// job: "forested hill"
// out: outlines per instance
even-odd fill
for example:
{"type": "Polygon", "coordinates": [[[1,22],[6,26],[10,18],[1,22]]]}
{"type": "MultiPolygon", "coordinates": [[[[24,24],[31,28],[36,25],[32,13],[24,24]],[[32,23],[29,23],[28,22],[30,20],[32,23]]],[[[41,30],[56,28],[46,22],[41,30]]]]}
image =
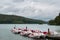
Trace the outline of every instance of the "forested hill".
{"type": "Polygon", "coordinates": [[[40,20],[33,19],[27,18],[20,16],[12,15],[8,15],[0,14],[0,24],[39,24],[46,23],[44,21],[40,20]]]}
{"type": "Polygon", "coordinates": [[[49,24],[54,25],[60,25],[60,12],[58,16],[55,16],[57,17],[53,20],[51,20],[50,19],[49,24]]]}

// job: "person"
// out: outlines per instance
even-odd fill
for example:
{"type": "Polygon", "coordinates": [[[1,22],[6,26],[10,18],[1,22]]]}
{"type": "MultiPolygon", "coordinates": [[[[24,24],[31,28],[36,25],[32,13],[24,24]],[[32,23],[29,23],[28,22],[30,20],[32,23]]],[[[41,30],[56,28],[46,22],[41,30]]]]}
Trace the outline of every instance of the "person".
{"type": "Polygon", "coordinates": [[[50,29],[48,27],[48,35],[51,35],[50,29]]]}
{"type": "Polygon", "coordinates": [[[14,29],[16,29],[16,25],[15,24],[14,29]]]}
{"type": "Polygon", "coordinates": [[[16,27],[13,28],[16,29],[16,27]]]}
{"type": "Polygon", "coordinates": [[[27,27],[26,25],[26,29],[27,31],[27,27]]]}

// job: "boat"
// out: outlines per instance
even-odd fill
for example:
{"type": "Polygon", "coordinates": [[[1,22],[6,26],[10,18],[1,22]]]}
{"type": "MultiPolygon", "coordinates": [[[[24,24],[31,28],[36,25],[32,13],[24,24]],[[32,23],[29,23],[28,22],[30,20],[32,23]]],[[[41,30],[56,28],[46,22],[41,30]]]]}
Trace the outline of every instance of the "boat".
{"type": "Polygon", "coordinates": [[[27,36],[32,33],[30,30],[28,30],[24,29],[20,34],[20,35],[25,36],[27,36]]]}
{"type": "Polygon", "coordinates": [[[38,32],[39,33],[34,32],[32,33],[27,37],[34,38],[40,38],[40,36],[45,36],[45,34],[38,32]]]}
{"type": "Polygon", "coordinates": [[[10,30],[12,31],[11,32],[15,34],[19,34],[22,30],[20,28],[16,29],[18,28],[14,28],[10,30]]]}
{"type": "Polygon", "coordinates": [[[28,37],[33,38],[40,38],[40,36],[45,36],[44,32],[42,32],[38,30],[33,30],[31,34],[29,35],[28,36],[28,37]]]}
{"type": "MultiPolygon", "coordinates": [[[[11,32],[16,34],[20,34],[20,35],[29,37],[30,38],[45,38],[50,37],[51,39],[52,34],[54,36],[58,35],[58,32],[54,31],[55,32],[50,31],[50,29],[48,29],[47,33],[46,31],[42,32],[38,30],[35,30],[27,29],[27,27],[24,29],[17,28],[13,27],[15,28],[11,29],[11,32]]],[[[53,38],[53,37],[52,36],[52,38],[53,38]]]]}

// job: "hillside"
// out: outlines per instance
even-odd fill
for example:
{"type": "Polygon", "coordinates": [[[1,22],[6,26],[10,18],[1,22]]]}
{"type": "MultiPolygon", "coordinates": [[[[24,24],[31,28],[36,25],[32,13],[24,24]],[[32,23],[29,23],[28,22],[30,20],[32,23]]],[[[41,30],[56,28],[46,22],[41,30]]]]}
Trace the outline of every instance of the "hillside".
{"type": "Polygon", "coordinates": [[[60,12],[59,14],[54,20],[50,20],[49,23],[49,24],[54,25],[60,25],[60,12]]]}
{"type": "Polygon", "coordinates": [[[27,18],[21,16],[11,15],[6,15],[0,14],[0,24],[39,24],[46,23],[44,21],[40,20],[33,19],[27,18]]]}

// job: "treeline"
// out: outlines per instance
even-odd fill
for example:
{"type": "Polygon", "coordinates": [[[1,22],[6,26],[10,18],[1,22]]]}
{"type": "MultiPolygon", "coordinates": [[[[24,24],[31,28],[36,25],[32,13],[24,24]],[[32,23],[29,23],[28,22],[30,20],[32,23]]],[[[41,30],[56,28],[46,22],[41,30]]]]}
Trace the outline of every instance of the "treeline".
{"type": "Polygon", "coordinates": [[[41,24],[45,23],[45,22],[41,20],[31,19],[20,16],[12,15],[6,15],[0,14],[0,24],[41,24]]]}
{"type": "Polygon", "coordinates": [[[54,20],[50,20],[49,23],[51,25],[60,25],[60,12],[59,14],[54,20]]]}

